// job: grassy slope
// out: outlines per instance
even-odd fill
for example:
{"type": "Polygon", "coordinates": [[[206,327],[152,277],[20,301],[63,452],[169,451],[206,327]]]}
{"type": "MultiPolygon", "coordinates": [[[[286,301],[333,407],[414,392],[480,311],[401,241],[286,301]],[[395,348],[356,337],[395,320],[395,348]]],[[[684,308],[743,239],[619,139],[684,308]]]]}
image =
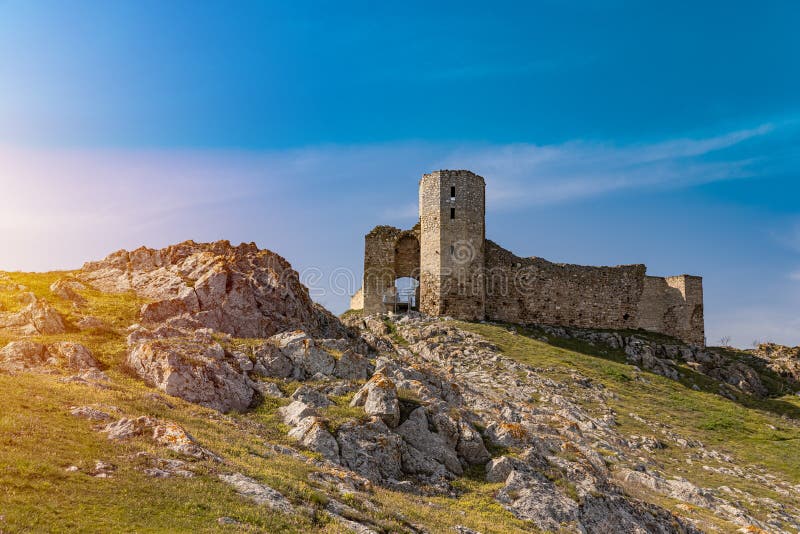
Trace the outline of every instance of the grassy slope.
{"type": "MultiPolygon", "coordinates": [[[[487,324],[459,323],[461,327],[479,334],[498,345],[507,356],[539,368],[542,374],[569,384],[571,373],[575,370],[602,384],[617,396],[608,403],[618,414],[619,431],[625,435],[653,435],[653,431],[628,415],[633,413],[649,421],[666,423],[681,436],[701,440],[707,447],[734,456],[737,465],[750,464],[761,466],[795,484],[800,483],[800,456],[796,452],[800,437],[800,399],[795,395],[787,395],[760,401],[741,394],[733,401],[718,394],[720,384],[681,366],[681,381],[675,381],[650,373],[642,373],[647,382],[634,381],[635,370],[626,363],[622,352],[596,347],[577,340],[551,339],[547,343],[536,340],[543,334],[536,330],[487,324]],[[698,386],[700,391],[693,390],[692,385],[698,386]]],[[[780,502],[787,499],[756,483],[713,473],[702,468],[702,464],[717,465],[713,460],[696,461],[690,464],[686,460],[691,450],[668,447],[656,454],[659,465],[669,474],[682,476],[699,485],[707,487],[734,486],[760,497],[770,497],[780,502]]],[[[686,507],[676,507],[676,503],[650,496],[650,500],[659,501],[680,513],[686,513],[686,507]]],[[[755,516],[762,515],[756,508],[755,516]]]]}
{"type": "MultiPolygon", "coordinates": [[[[143,301],[131,294],[109,295],[93,291],[82,292],[89,302],[80,310],[49,293],[50,283],[71,273],[6,273],[15,281],[52,303],[71,324],[82,314],[103,318],[110,328],[85,332],[72,328],[66,335],[31,338],[45,342],[68,339],[88,345],[114,382],[111,389],[105,390],[58,382],[59,376],[23,374],[15,376],[0,375],[0,532],[55,531],[105,532],[115,530],[143,532],[198,532],[222,530],[216,519],[226,515],[253,526],[256,531],[279,532],[343,532],[322,513],[286,517],[250,503],[218,480],[215,473],[238,471],[258,479],[281,491],[296,505],[320,509],[327,501],[324,491],[309,484],[307,476],[314,468],[304,461],[271,453],[264,443],[289,443],[284,429],[274,413],[287,400],[268,400],[251,413],[226,416],[170,397],[174,410],[146,395],[155,391],[124,372],[125,328],[134,322],[143,301]],[[144,450],[161,457],[175,456],[143,438],[118,445],[92,429],[93,423],[68,415],[71,406],[90,404],[113,405],[125,416],[151,415],[180,423],[205,446],[227,458],[224,466],[201,462],[194,464],[198,475],[192,479],[151,479],[135,469],[145,462],[133,455],[144,450]],[[65,471],[72,464],[88,471],[100,459],[118,466],[114,477],[106,480],[65,471]]],[[[499,484],[486,484],[477,475],[460,481],[461,499],[416,496],[377,488],[370,499],[379,506],[373,511],[352,498],[347,502],[389,531],[400,531],[406,522],[425,525],[433,531],[445,531],[456,523],[488,533],[531,531],[529,525],[516,519],[491,499],[499,484]]],[[[0,291],[0,310],[19,310],[18,292],[0,291]]],[[[339,424],[342,418],[358,415],[343,405],[328,410],[331,425],[339,424]]],[[[299,384],[280,384],[289,393],[299,384]]],[[[12,339],[0,336],[0,347],[12,339]]]]}
{"type": "MultiPolygon", "coordinates": [[[[323,491],[310,485],[306,476],[313,468],[303,461],[269,453],[264,442],[287,443],[287,438],[274,413],[286,400],[268,400],[252,413],[226,416],[172,398],[173,410],[145,395],[154,391],[124,372],[125,328],[134,322],[143,301],[130,294],[110,295],[87,290],[88,304],[80,311],[49,293],[49,284],[70,273],[7,274],[56,306],[72,324],[82,314],[99,316],[111,326],[106,329],[41,338],[42,342],[71,338],[90,347],[115,382],[110,391],[59,383],[56,376],[0,375],[0,533],[26,530],[83,531],[218,531],[217,517],[231,516],[260,530],[277,532],[340,531],[322,515],[283,517],[249,503],[216,479],[215,471],[239,471],[265,482],[284,493],[295,505],[319,508],[327,501],[323,491]],[[149,451],[162,457],[170,454],[143,439],[121,444],[110,443],[87,422],[69,416],[69,406],[96,403],[117,406],[124,415],[151,415],[177,421],[207,447],[226,457],[229,464],[223,467],[199,463],[195,479],[151,480],[135,469],[143,461],[132,456],[139,451],[149,451]],[[64,470],[72,464],[87,469],[100,459],[119,467],[113,479],[98,479],[64,470]]],[[[559,347],[522,335],[512,335],[506,327],[463,323],[462,327],[481,334],[499,345],[507,355],[540,368],[543,374],[568,382],[574,369],[604,385],[619,397],[610,403],[618,413],[621,433],[652,435],[651,430],[627,415],[632,412],[650,420],[667,422],[680,434],[702,440],[707,446],[734,455],[739,463],[762,465],[791,481],[800,482],[800,458],[794,453],[800,433],[797,426],[780,415],[800,415],[800,405],[794,395],[757,402],[744,396],[737,403],[715,394],[719,385],[686,369],[681,383],[646,373],[647,383],[632,380],[635,375],[620,353],[602,351],[582,342],[553,340],[559,347]]],[[[515,519],[491,498],[501,484],[486,484],[477,470],[458,482],[461,498],[421,497],[380,489],[371,498],[380,508],[372,512],[353,499],[350,503],[390,531],[399,529],[405,520],[440,532],[457,523],[488,533],[530,531],[530,526],[515,519]]],[[[662,469],[704,486],[735,485],[756,495],[782,499],[755,483],[711,473],[686,463],[685,451],[670,447],[658,453],[662,469]]],[[[332,426],[359,414],[346,407],[346,397],[327,413],[332,426]]],[[[6,312],[21,308],[14,293],[0,291],[0,305],[6,312]]],[[[675,502],[651,495],[647,497],[680,513],[693,513],[675,502]]],[[[288,393],[299,384],[280,384],[288,393]]],[[[0,346],[11,339],[0,336],[0,346]]]]}

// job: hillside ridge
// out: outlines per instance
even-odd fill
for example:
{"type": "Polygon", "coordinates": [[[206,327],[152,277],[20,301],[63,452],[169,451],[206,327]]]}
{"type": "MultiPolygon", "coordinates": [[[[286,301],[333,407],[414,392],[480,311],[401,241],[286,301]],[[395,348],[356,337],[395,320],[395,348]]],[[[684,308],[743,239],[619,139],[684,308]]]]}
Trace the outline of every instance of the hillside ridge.
{"type": "Polygon", "coordinates": [[[8,397],[0,428],[7,437],[0,447],[0,531],[53,530],[407,532],[521,532],[525,531],[642,532],[799,532],[800,524],[800,463],[792,452],[800,434],[796,350],[767,344],[752,351],[694,348],[670,338],[639,331],[609,331],[457,321],[414,313],[364,316],[350,311],[338,319],[313,303],[286,259],[248,244],[187,242],[172,247],[117,252],[78,271],[50,273],[0,273],[0,385],[8,397]],[[56,487],[59,497],[39,506],[56,487]]]}

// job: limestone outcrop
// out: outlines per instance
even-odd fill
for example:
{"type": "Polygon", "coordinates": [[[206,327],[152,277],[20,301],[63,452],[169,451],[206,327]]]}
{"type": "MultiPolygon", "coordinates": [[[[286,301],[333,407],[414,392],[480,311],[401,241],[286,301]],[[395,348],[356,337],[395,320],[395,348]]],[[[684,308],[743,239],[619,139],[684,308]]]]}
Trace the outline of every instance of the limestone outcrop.
{"type": "Polygon", "coordinates": [[[761,343],[754,351],[754,355],[764,361],[769,369],[775,372],[791,383],[796,387],[800,388],[800,346],[796,347],[789,347],[780,345],[773,343],[761,343]]]}
{"type": "MultiPolygon", "coordinates": [[[[260,250],[253,244],[230,245],[227,241],[201,244],[189,241],[159,250],[141,248],[131,252],[119,251],[100,261],[86,263],[77,276],[83,283],[105,292],[132,292],[149,301],[141,308],[140,323],[131,327],[128,337],[127,365],[145,381],[167,393],[221,411],[246,410],[264,394],[275,393],[273,387],[259,383],[260,378],[290,378],[304,380],[316,375],[358,379],[370,376],[373,368],[363,354],[368,347],[335,317],[312,301],[288,262],[270,251],[260,250]],[[236,347],[235,339],[262,338],[261,344],[236,347]]],[[[68,298],[77,289],[73,282],[59,281],[51,288],[68,298]]],[[[89,320],[81,322],[80,328],[97,328],[98,324],[89,320]]]]}
{"type": "Polygon", "coordinates": [[[204,244],[188,241],[159,250],[142,247],[133,251],[120,250],[99,261],[85,263],[77,277],[101,291],[112,292],[132,291],[144,298],[153,300],[142,308],[142,320],[145,325],[169,323],[199,328],[208,328],[243,338],[266,337],[289,330],[302,329],[315,337],[341,337],[346,333],[338,319],[312,301],[306,288],[301,284],[297,273],[284,258],[267,250],[260,250],[254,243],[232,246],[227,240],[204,244]]]}
{"type": "MultiPolygon", "coordinates": [[[[768,391],[762,380],[759,372],[764,365],[758,358],[751,358],[747,361],[740,361],[719,352],[721,349],[704,348],[675,342],[655,341],[643,335],[636,334],[624,336],[617,332],[600,331],[540,325],[533,325],[548,336],[569,339],[578,339],[593,345],[604,345],[613,350],[622,350],[628,362],[642,369],[676,380],[680,378],[679,364],[684,364],[693,371],[712,378],[729,387],[746,394],[761,398],[768,395],[768,391]]],[[[791,358],[782,358],[770,359],[766,359],[780,375],[783,369],[791,376],[791,358]]],[[[729,396],[733,394],[723,387],[722,392],[729,396]]]]}
{"type": "Polygon", "coordinates": [[[83,372],[88,371],[99,371],[99,365],[89,349],[78,343],[63,341],[47,345],[30,341],[13,341],[0,350],[0,369],[9,372],[40,372],[73,371],[83,372]]]}
{"type": "Polygon", "coordinates": [[[26,336],[60,334],[65,333],[67,329],[63,318],[60,313],[45,300],[36,298],[32,293],[24,294],[23,302],[27,304],[24,308],[17,312],[11,313],[0,313],[0,331],[14,336],[26,336]]]}
{"type": "Polygon", "coordinates": [[[233,358],[228,355],[219,343],[212,342],[208,343],[196,338],[172,337],[138,343],[129,351],[127,363],[138,375],[154,386],[171,395],[224,412],[235,410],[245,410],[252,405],[256,390],[251,383],[247,375],[233,358]]]}
{"type": "MultiPolygon", "coordinates": [[[[669,439],[670,446],[696,449],[703,457],[724,458],[701,443],[664,431],[661,440],[650,436],[620,436],[604,389],[577,373],[573,373],[574,391],[568,394],[563,384],[542,377],[532,368],[503,356],[494,345],[445,321],[412,314],[398,319],[392,336],[400,336],[408,345],[392,344],[393,357],[377,357],[375,376],[357,391],[351,405],[365,407],[371,391],[397,391],[400,405],[399,424],[393,428],[382,416],[386,410],[364,413],[369,419],[348,421],[332,432],[339,446],[339,458],[328,453],[327,458],[379,484],[447,492],[450,485],[469,465],[485,465],[486,481],[503,485],[496,495],[497,502],[543,531],[630,532],[701,532],[697,525],[675,516],[663,508],[628,496],[639,487],[705,510],[743,528],[770,530],[768,525],[749,514],[722,493],[681,480],[666,479],[657,473],[621,467],[638,464],[644,451],[653,453],[667,446],[662,440],[669,439]],[[515,454],[491,457],[489,450],[515,450],[515,454]],[[615,458],[613,468],[597,450],[615,458]]],[[[643,338],[641,344],[613,333],[604,333],[592,342],[614,344],[619,350],[631,346],[629,357],[641,362],[673,361],[662,364],[674,370],[678,355],[643,338]]],[[[295,402],[290,411],[300,418],[285,421],[296,428],[324,424],[324,413],[295,402]]],[[[367,316],[360,324],[379,338],[392,342],[383,322],[367,316]]],[[[777,508],[782,520],[793,512],[777,508]]],[[[702,358],[703,351],[697,351],[689,358],[702,358]]]]}
{"type": "Polygon", "coordinates": [[[382,373],[378,372],[356,393],[351,402],[350,405],[354,407],[363,406],[367,415],[379,417],[390,427],[394,428],[399,424],[400,414],[399,403],[395,384],[382,373]]]}
{"type": "Polygon", "coordinates": [[[372,370],[372,365],[367,358],[352,351],[363,349],[357,341],[342,337],[339,344],[353,346],[339,357],[320,347],[332,340],[315,340],[303,331],[294,331],[278,334],[252,346],[237,346],[232,337],[207,329],[188,330],[165,326],[151,330],[138,326],[129,334],[127,364],[139,376],[149,384],[169,394],[222,412],[243,411],[254,405],[263,395],[280,396],[280,392],[274,392],[274,384],[261,382],[262,378],[305,380],[315,378],[329,379],[344,376],[355,380],[372,370]],[[347,372],[342,372],[339,363],[346,355],[348,359],[347,372]]]}

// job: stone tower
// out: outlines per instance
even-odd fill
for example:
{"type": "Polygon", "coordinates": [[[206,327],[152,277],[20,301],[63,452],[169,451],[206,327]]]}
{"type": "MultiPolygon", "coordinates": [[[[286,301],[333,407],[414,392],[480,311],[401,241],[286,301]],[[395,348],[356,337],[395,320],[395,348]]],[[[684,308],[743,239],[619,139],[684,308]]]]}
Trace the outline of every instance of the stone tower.
{"type": "Polygon", "coordinates": [[[484,249],[485,243],[485,182],[483,178],[467,170],[443,170],[423,175],[420,184],[420,247],[421,251],[420,278],[421,287],[420,310],[427,314],[441,316],[446,315],[468,320],[483,320],[485,315],[484,249]]]}

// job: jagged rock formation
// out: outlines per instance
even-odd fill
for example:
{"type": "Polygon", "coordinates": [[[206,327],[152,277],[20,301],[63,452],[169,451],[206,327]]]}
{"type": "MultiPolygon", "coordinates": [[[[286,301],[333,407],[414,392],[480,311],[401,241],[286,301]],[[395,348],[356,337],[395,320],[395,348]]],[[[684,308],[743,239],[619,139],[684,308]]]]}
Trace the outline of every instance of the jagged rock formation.
{"type": "Polygon", "coordinates": [[[768,368],[777,373],[795,386],[800,388],[800,346],[796,347],[789,347],[771,343],[765,343],[759,345],[754,352],[755,356],[765,361],[768,368]]]}
{"type": "Polygon", "coordinates": [[[78,305],[82,305],[86,303],[86,299],[77,292],[87,289],[85,285],[76,280],[66,279],[60,279],[53,283],[49,288],[52,293],[62,299],[71,301],[78,305]]]}
{"type": "Polygon", "coordinates": [[[100,290],[110,292],[135,291],[137,295],[154,300],[142,308],[142,323],[175,325],[185,328],[208,328],[240,337],[268,337],[277,333],[300,328],[318,337],[339,337],[344,334],[337,319],[312,301],[297,275],[286,260],[272,252],[258,249],[254,243],[233,246],[227,241],[199,244],[191,240],[159,250],[142,247],[131,252],[121,250],[100,261],[85,263],[78,277],[100,290]]]}
{"type": "MultiPolygon", "coordinates": [[[[250,245],[186,243],[164,249],[114,253],[103,261],[88,264],[75,276],[54,282],[51,292],[83,317],[80,321],[59,319],[62,328],[89,341],[113,332],[117,344],[128,336],[124,364],[145,382],[167,394],[222,412],[247,410],[266,400],[251,419],[246,413],[230,416],[190,406],[191,417],[163,415],[186,404],[152,392],[147,394],[161,412],[148,412],[139,407],[122,410],[99,403],[66,408],[113,442],[148,443],[148,451],[135,454],[136,469],[153,478],[186,478],[209,473],[243,497],[282,515],[322,514],[354,533],[394,531],[365,510],[380,510],[372,488],[380,486],[424,500],[433,495],[458,499],[464,487],[461,477],[484,478],[491,489],[484,495],[527,524],[544,531],[693,533],[713,529],[701,519],[681,517],[676,511],[693,508],[747,531],[787,532],[789,527],[800,530],[800,510],[795,505],[800,486],[752,465],[744,465],[662,422],[626,414],[641,425],[636,435],[622,432],[612,403],[615,393],[576,371],[567,380],[547,378],[545,371],[507,357],[498,347],[450,320],[420,315],[349,317],[346,325],[313,304],[284,259],[250,245]],[[310,467],[302,480],[326,496],[312,512],[296,490],[242,471],[249,459],[272,454],[293,458],[310,467]],[[748,487],[705,487],[671,474],[651,458],[667,448],[684,451],[708,473],[740,478],[767,488],[771,495],[792,496],[783,502],[749,493],[748,487]],[[126,329],[107,317],[93,317],[91,286],[102,291],[132,291],[149,300],[140,311],[139,322],[126,329]],[[261,449],[233,458],[231,446],[205,445],[169,418],[191,429],[192,419],[224,422],[225,432],[253,431],[261,449]],[[269,419],[270,437],[260,435],[269,419]],[[348,506],[355,494],[361,509],[348,506]],[[179,458],[160,457],[160,450],[179,458]]],[[[542,340],[577,339],[613,352],[617,362],[627,361],[637,380],[649,371],[681,381],[694,371],[720,382],[720,392],[764,396],[772,393],[760,377],[764,368],[796,381],[798,350],[771,346],[760,347],[749,359],[638,334],[538,326],[542,340]]],[[[0,372],[80,372],[64,381],[95,385],[98,378],[108,381],[93,354],[83,345],[67,341],[40,343],[18,339],[0,350],[0,372]]],[[[41,335],[58,312],[33,294],[23,294],[24,310],[2,316],[20,336],[41,335]]],[[[126,476],[117,456],[65,469],[98,478],[126,476]]],[[[408,532],[428,532],[426,526],[402,522],[408,532]]],[[[114,403],[129,395],[121,381],[108,386],[122,392],[114,403]]],[[[220,525],[239,525],[238,518],[220,517],[220,525]]],[[[454,532],[473,533],[477,531],[450,523],[454,532]]]]}
{"type": "MultiPolygon", "coordinates": [[[[717,350],[674,342],[654,341],[638,334],[623,336],[621,333],[539,325],[534,326],[552,337],[581,340],[594,344],[606,345],[611,349],[623,350],[628,362],[641,368],[675,380],[679,378],[678,363],[684,363],[693,371],[708,376],[741,392],[760,398],[768,395],[767,387],[763,384],[759,372],[763,366],[759,360],[752,358],[748,362],[735,359],[721,353],[717,350]]],[[[773,370],[779,373],[784,371],[791,375],[792,356],[772,359],[764,357],[772,362],[773,370]]],[[[730,396],[729,392],[723,388],[722,393],[730,396]]]]}
{"type": "Polygon", "coordinates": [[[23,336],[61,334],[66,332],[66,327],[63,318],[60,313],[43,299],[38,299],[31,293],[23,294],[24,302],[28,304],[20,311],[13,313],[0,313],[0,332],[5,332],[12,335],[23,336]]]}
{"type": "Polygon", "coordinates": [[[245,410],[259,398],[262,389],[251,377],[268,376],[306,378],[318,373],[359,376],[366,375],[369,364],[354,352],[348,352],[337,360],[327,352],[316,347],[312,338],[346,338],[352,334],[330,313],[313,303],[292,267],[280,256],[249,243],[233,247],[226,240],[203,245],[189,241],[159,250],[141,248],[131,252],[119,251],[100,261],[85,264],[78,276],[85,282],[103,291],[118,292],[130,291],[152,300],[141,309],[141,324],[133,328],[128,338],[128,364],[144,380],[170,394],[222,411],[245,410]],[[217,342],[212,335],[242,338],[273,338],[252,350],[234,350],[217,342]]]}
{"type": "Polygon", "coordinates": [[[59,370],[86,371],[99,371],[99,366],[92,354],[85,346],[72,342],[58,342],[47,345],[30,341],[13,341],[0,350],[0,369],[9,372],[20,372],[24,371],[43,372],[59,370]]]}
{"type": "MultiPolygon", "coordinates": [[[[394,484],[398,476],[420,481],[443,492],[465,465],[486,463],[487,481],[504,483],[496,499],[520,518],[531,520],[541,530],[557,530],[566,526],[585,532],[696,532],[696,526],[679,519],[660,507],[628,497],[630,491],[643,487],[664,496],[707,509],[744,529],[771,529],[744,511],[724,493],[696,486],[689,481],[673,479],[639,464],[641,450],[656,451],[664,446],[659,440],[644,436],[622,437],[616,429],[614,412],[606,407],[606,392],[587,379],[573,375],[583,401],[593,405],[603,415],[591,415],[572,400],[561,384],[540,377],[533,368],[505,358],[493,345],[442,320],[408,316],[398,320],[398,334],[410,343],[407,347],[393,345],[391,358],[378,358],[376,382],[391,382],[395,388],[412,392],[419,406],[401,417],[401,423],[394,431],[377,415],[366,424],[347,423],[335,434],[342,453],[339,463],[379,483],[394,484]],[[519,451],[516,455],[490,458],[486,446],[519,451]],[[598,451],[614,455],[616,468],[611,469],[598,451]],[[378,451],[371,450],[376,439],[385,445],[378,451]],[[482,437],[475,429],[484,428],[482,437]],[[375,463],[362,460],[377,458],[375,463]]],[[[667,433],[674,446],[695,449],[704,457],[722,457],[715,451],[706,449],[702,443],[667,433]]],[[[382,321],[369,317],[359,322],[383,343],[392,343],[382,321]]],[[[800,511],[776,504],[774,515],[784,520],[800,511]]],[[[616,334],[610,334],[621,347],[631,345],[616,334]]]]}

